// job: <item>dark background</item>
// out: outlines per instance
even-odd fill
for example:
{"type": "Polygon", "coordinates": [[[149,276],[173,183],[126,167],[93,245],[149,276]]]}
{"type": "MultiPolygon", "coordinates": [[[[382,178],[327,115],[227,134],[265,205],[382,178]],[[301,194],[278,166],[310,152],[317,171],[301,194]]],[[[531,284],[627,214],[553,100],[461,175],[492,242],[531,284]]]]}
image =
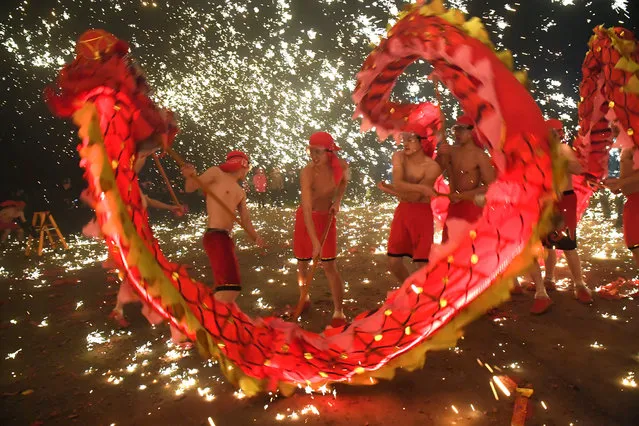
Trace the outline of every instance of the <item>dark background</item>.
{"type": "MultiPolygon", "coordinates": [[[[210,101],[203,95],[203,113],[194,121],[192,113],[194,106],[177,108],[181,130],[177,143],[200,169],[220,160],[230,147],[244,148],[253,155],[254,163],[268,168],[277,165],[289,171],[291,181],[304,158],[302,149],[287,147],[287,141],[298,143],[314,129],[309,123],[314,118],[324,127],[345,126],[342,135],[338,130],[336,137],[355,170],[354,190],[364,192],[386,173],[389,151],[381,152],[373,134],[357,136],[358,123],[350,120],[353,108],[348,89],[337,95],[330,86],[314,102],[331,104],[330,108],[302,116],[294,110],[283,113],[283,102],[295,106],[296,100],[278,99],[280,87],[296,94],[318,78],[318,63],[324,59],[332,63],[341,62],[338,79],[352,80],[371,48],[366,37],[356,33],[358,17],[365,16],[379,28],[384,29],[389,18],[389,4],[401,8],[402,2],[380,1],[337,0],[331,4],[308,0],[290,0],[290,21],[281,22],[282,11],[275,0],[241,1],[230,3],[248,6],[243,18],[223,1],[171,1],[169,6],[159,0],[156,8],[137,1],[125,2],[118,11],[110,1],[37,0],[25,6],[23,1],[5,0],[0,7],[0,65],[2,72],[0,83],[0,142],[2,146],[0,165],[0,200],[15,196],[15,191],[22,187],[35,209],[60,200],[60,186],[64,177],[71,177],[75,193],[79,193],[83,185],[76,151],[75,130],[70,123],[53,118],[42,101],[41,93],[45,85],[52,83],[61,66],[55,63],[34,64],[33,60],[45,52],[68,61],[72,59],[72,42],[87,28],[104,28],[132,43],[133,56],[140,60],[162,102],[161,88],[180,87],[194,69],[208,63],[213,64],[247,62],[234,68],[233,75],[239,86],[227,86],[224,72],[217,72],[208,84],[223,95],[210,101]],[[313,60],[301,53],[295,57],[297,75],[288,75],[277,54],[274,59],[266,59],[255,47],[257,42],[276,47],[281,40],[293,42],[310,27],[318,33],[314,40],[305,39],[301,52],[308,48],[316,52],[313,60]],[[250,64],[260,66],[273,89],[254,95],[243,94],[242,87],[250,87],[250,64]],[[271,132],[284,146],[271,147],[265,132],[271,132]],[[288,130],[280,128],[275,116],[295,124],[288,130]],[[206,41],[196,48],[193,41],[199,33],[206,41]],[[228,130],[227,135],[219,136],[219,129],[228,130]],[[347,135],[356,135],[350,143],[347,135]]],[[[467,5],[471,16],[481,16],[498,47],[509,48],[516,56],[516,67],[528,69],[534,95],[548,116],[569,116],[575,126],[577,93],[581,65],[593,27],[599,24],[607,26],[621,25],[636,31],[635,10],[612,10],[613,0],[575,1],[576,5],[564,5],[547,0],[510,2],[514,12],[504,8],[509,2],[498,0],[455,2],[467,5]],[[549,99],[556,92],[565,95],[563,100],[549,99]],[[509,25],[502,30],[496,25],[500,19],[509,25]],[[549,86],[549,79],[561,82],[559,87],[549,86]]],[[[432,97],[432,87],[424,86],[417,97],[405,94],[405,85],[412,80],[423,81],[427,67],[414,65],[402,79],[396,91],[399,98],[414,101],[432,97]]],[[[158,172],[148,165],[141,177],[161,189],[158,172]]],[[[449,121],[455,114],[455,100],[445,98],[449,121]]],[[[166,169],[179,186],[177,168],[167,160],[166,169]]]]}

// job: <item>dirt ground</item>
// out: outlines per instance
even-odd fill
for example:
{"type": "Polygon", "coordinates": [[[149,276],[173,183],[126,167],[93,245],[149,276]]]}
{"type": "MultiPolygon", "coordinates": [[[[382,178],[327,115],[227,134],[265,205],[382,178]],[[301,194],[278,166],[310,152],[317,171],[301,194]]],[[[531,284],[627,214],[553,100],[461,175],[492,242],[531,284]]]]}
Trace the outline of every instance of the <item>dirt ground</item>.
{"type": "MultiPolygon", "coordinates": [[[[639,425],[639,307],[636,299],[607,300],[597,297],[593,306],[582,306],[572,299],[565,261],[558,270],[560,290],[551,294],[555,304],[549,313],[536,317],[529,314],[533,293],[521,295],[471,324],[455,349],[430,353],[424,369],[413,372],[399,372],[394,380],[369,387],[336,386],[325,393],[306,394],[303,389],[289,399],[275,395],[246,398],[225,381],[215,364],[201,358],[195,351],[181,351],[171,346],[168,326],[150,327],[143,318],[138,305],[129,305],[125,312],[133,324],[121,331],[108,318],[119,285],[114,275],[100,267],[106,251],[101,243],[70,235],[70,251],[52,250],[39,257],[26,258],[17,242],[0,250],[0,387],[2,406],[0,417],[1,425],[266,425],[290,422],[311,425],[510,425],[515,398],[497,391],[497,401],[489,384],[492,374],[504,374],[534,389],[526,425],[639,425]],[[502,370],[493,373],[479,363],[502,370]]],[[[256,225],[271,243],[269,251],[259,250],[238,234],[238,248],[244,286],[239,304],[253,315],[266,315],[296,301],[295,268],[291,248],[293,210],[268,209],[255,215],[256,225]]],[[[381,302],[394,283],[387,272],[384,246],[393,206],[369,205],[344,211],[340,220],[341,272],[347,284],[347,314],[352,316],[381,302]]],[[[581,251],[585,275],[592,288],[606,284],[619,277],[636,278],[638,273],[612,221],[591,213],[580,225],[581,251]]],[[[183,221],[163,216],[154,218],[155,230],[167,254],[174,260],[193,266],[192,274],[210,282],[208,262],[198,240],[203,231],[203,216],[192,214],[183,221]]],[[[320,332],[331,318],[331,298],[322,272],[313,283],[313,311],[303,320],[303,326],[320,332]]]]}

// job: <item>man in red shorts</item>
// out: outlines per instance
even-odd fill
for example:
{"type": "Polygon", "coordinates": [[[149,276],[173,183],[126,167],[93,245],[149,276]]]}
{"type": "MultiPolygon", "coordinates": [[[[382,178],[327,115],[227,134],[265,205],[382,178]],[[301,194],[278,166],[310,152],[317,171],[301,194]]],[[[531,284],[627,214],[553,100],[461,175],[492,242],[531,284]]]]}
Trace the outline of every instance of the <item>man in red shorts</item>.
{"type": "MultiPolygon", "coordinates": [[[[308,150],[311,160],[302,170],[300,175],[301,195],[301,206],[297,209],[294,232],[294,255],[298,261],[298,282],[301,288],[307,285],[309,262],[313,259],[321,258],[321,264],[328,279],[333,299],[334,309],[331,327],[340,327],[346,323],[343,307],[344,284],[336,265],[337,249],[337,236],[335,215],[339,212],[341,203],[349,178],[348,164],[334,153],[340,149],[331,135],[325,132],[317,132],[310,136],[308,150]],[[320,241],[323,236],[327,232],[325,242],[320,241]]],[[[306,296],[305,309],[310,305],[310,296],[306,296]]]]}
{"type": "Polygon", "coordinates": [[[438,163],[432,158],[442,124],[439,108],[425,102],[415,112],[410,115],[407,124],[400,135],[400,141],[403,145],[403,150],[394,153],[392,159],[393,188],[400,201],[394,213],[387,248],[390,271],[401,284],[408,278],[409,274],[402,257],[409,257],[420,266],[428,262],[433,241],[434,225],[430,199],[435,193],[433,187],[437,178],[441,175],[442,171],[438,163]]]}
{"type": "Polygon", "coordinates": [[[634,166],[638,163],[633,160],[639,155],[639,149],[635,146],[630,148],[624,148],[621,153],[620,160],[620,179],[608,179],[604,182],[613,192],[617,192],[621,191],[626,197],[626,201],[623,212],[623,224],[625,240],[627,246],[632,253],[635,263],[639,268],[639,167],[634,166]]]}
{"type": "Polygon", "coordinates": [[[24,211],[26,204],[22,201],[8,200],[0,203],[0,231],[2,233],[0,242],[5,242],[8,238],[11,232],[15,231],[18,235],[19,240],[24,238],[24,230],[15,220],[19,219],[23,224],[26,223],[26,219],[24,215],[24,211]]]}
{"type": "Polygon", "coordinates": [[[483,197],[487,190],[489,184],[495,180],[495,172],[489,157],[481,147],[472,119],[465,115],[458,118],[454,128],[455,146],[446,149],[442,154],[442,163],[449,180],[450,190],[450,204],[448,209],[447,220],[442,237],[442,241],[446,242],[448,238],[449,219],[462,220],[469,223],[475,223],[482,215],[484,202],[483,197]]]}
{"type": "MultiPolygon", "coordinates": [[[[582,271],[579,256],[577,250],[576,234],[577,222],[576,210],[577,206],[577,199],[572,184],[572,176],[583,173],[583,168],[576,157],[571,147],[563,142],[559,147],[559,157],[567,163],[566,176],[559,186],[559,199],[555,206],[556,213],[561,217],[560,226],[556,226],[554,230],[547,235],[542,242],[547,251],[545,276],[543,280],[538,262],[534,263],[531,273],[536,289],[531,314],[542,314],[550,308],[552,301],[546,291],[555,289],[554,275],[557,259],[556,248],[563,251],[573,278],[574,286],[574,296],[580,302],[586,304],[592,303],[591,291],[583,281],[582,271]]],[[[553,119],[546,122],[550,132],[559,141],[563,141],[564,136],[563,125],[560,120],[553,119]]]]}
{"type": "MultiPolygon", "coordinates": [[[[235,253],[235,246],[230,234],[234,224],[234,216],[230,212],[239,211],[240,221],[245,229],[258,246],[263,247],[264,242],[255,230],[250,219],[249,211],[246,204],[246,193],[238,183],[245,179],[249,171],[249,161],[247,155],[240,151],[233,151],[227,154],[225,163],[208,169],[198,177],[200,182],[223,202],[226,208],[221,205],[213,198],[206,194],[207,220],[208,227],[203,239],[204,248],[209,258],[214,277],[216,299],[223,302],[233,302],[241,292],[241,284],[239,266],[235,253]]],[[[185,165],[182,169],[182,173],[186,180],[185,185],[185,192],[193,192],[200,187],[195,179],[196,171],[192,165],[185,165]]]]}

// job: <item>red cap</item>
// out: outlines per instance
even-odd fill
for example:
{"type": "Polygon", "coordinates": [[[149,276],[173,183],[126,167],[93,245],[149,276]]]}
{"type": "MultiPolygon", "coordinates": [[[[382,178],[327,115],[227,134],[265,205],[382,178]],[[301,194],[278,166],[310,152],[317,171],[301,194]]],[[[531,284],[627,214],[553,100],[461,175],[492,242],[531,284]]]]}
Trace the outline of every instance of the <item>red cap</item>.
{"type": "Polygon", "coordinates": [[[248,157],[244,152],[240,151],[232,151],[227,154],[225,163],[221,164],[219,167],[222,171],[227,173],[231,173],[240,169],[249,167],[249,161],[248,157]]]}
{"type": "Polygon", "coordinates": [[[428,102],[424,102],[414,109],[409,116],[403,131],[415,134],[419,137],[424,153],[432,158],[437,142],[437,133],[442,127],[441,113],[439,107],[428,102]]]}
{"type": "Polygon", "coordinates": [[[26,207],[26,203],[23,201],[6,200],[6,201],[0,203],[0,207],[13,207],[22,208],[26,207]]]}
{"type": "Polygon", "coordinates": [[[455,125],[472,127],[474,129],[475,125],[474,121],[470,116],[466,115],[462,115],[457,118],[456,123],[455,125]]]}
{"type": "Polygon", "coordinates": [[[325,132],[314,132],[309,139],[309,146],[323,148],[333,152],[341,150],[336,144],[333,138],[329,133],[325,132]]]}

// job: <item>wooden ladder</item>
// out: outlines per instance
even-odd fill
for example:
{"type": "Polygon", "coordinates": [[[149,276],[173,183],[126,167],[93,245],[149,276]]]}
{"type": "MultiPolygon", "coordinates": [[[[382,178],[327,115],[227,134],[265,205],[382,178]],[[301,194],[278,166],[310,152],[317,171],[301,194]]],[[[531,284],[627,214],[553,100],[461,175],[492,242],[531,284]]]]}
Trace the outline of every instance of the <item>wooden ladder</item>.
{"type": "Polygon", "coordinates": [[[51,231],[55,231],[60,242],[64,249],[69,249],[68,245],[51,213],[48,211],[43,211],[39,212],[34,212],[32,220],[32,225],[34,232],[28,238],[25,252],[26,256],[30,255],[35,235],[39,235],[38,251],[37,252],[39,256],[41,256],[44,248],[44,237],[46,232],[48,241],[52,248],[56,249],[56,244],[51,231]]]}

